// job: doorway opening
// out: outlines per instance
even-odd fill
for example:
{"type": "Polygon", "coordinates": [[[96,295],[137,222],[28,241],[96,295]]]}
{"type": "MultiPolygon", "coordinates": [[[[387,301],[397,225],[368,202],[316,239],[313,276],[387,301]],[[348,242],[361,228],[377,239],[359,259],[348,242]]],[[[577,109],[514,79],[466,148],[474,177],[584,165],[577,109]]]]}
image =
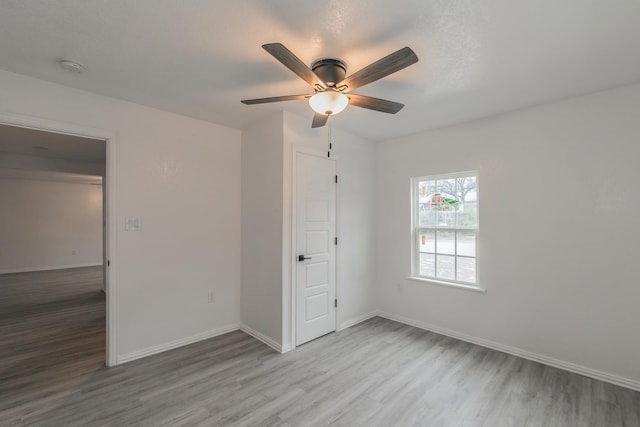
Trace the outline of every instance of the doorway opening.
{"type": "Polygon", "coordinates": [[[105,365],[116,365],[113,273],[111,263],[115,230],[113,226],[114,196],[113,180],[114,140],[110,134],[47,120],[0,114],[0,210],[3,246],[0,251],[0,315],[2,319],[0,331],[0,359],[8,356],[25,368],[25,372],[13,371],[12,377],[36,387],[56,385],[56,375],[65,380],[77,378],[105,365]]]}

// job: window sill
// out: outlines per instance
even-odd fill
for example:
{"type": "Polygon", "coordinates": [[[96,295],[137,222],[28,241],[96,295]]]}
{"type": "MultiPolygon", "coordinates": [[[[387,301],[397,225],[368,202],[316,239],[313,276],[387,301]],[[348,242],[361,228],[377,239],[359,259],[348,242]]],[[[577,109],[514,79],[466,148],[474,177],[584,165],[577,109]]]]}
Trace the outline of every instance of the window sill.
{"type": "Polygon", "coordinates": [[[411,276],[406,278],[409,280],[425,283],[433,284],[443,286],[450,287],[483,293],[487,293],[485,289],[474,285],[467,285],[459,283],[446,282],[433,279],[429,279],[420,277],[415,277],[411,276]]]}

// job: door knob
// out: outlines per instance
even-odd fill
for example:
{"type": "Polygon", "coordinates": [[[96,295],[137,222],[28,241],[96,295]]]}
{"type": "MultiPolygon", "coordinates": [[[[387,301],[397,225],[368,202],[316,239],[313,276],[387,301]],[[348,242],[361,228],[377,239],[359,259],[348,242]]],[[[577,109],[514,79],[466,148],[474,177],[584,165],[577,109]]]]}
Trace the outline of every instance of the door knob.
{"type": "Polygon", "coordinates": [[[305,255],[299,255],[298,257],[298,261],[301,262],[307,259],[313,259],[310,257],[305,257],[305,255]]]}

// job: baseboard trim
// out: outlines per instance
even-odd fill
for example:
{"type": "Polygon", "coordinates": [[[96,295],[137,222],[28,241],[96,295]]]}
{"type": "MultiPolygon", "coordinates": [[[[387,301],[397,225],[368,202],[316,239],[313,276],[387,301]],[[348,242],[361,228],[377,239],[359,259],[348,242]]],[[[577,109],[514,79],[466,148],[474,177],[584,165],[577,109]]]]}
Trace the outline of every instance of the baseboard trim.
{"type": "Polygon", "coordinates": [[[239,329],[267,345],[280,353],[284,353],[291,350],[291,348],[283,348],[283,346],[271,338],[265,335],[246,325],[241,323],[239,329]]]}
{"type": "Polygon", "coordinates": [[[26,267],[10,269],[0,269],[0,274],[4,274],[19,273],[40,271],[55,270],[77,268],[85,267],[102,266],[102,262],[99,263],[87,263],[64,265],[44,266],[26,267]]]}
{"type": "Polygon", "coordinates": [[[602,381],[634,390],[640,392],[640,382],[583,366],[513,347],[487,340],[471,336],[412,319],[390,313],[379,311],[377,315],[384,318],[418,328],[436,333],[467,342],[530,360],[602,381]]]}
{"type": "Polygon", "coordinates": [[[117,365],[123,364],[129,362],[163,352],[204,340],[238,330],[240,328],[239,324],[232,324],[227,326],[213,330],[197,334],[167,343],[151,347],[126,354],[117,356],[117,365]]]}
{"type": "Polygon", "coordinates": [[[339,332],[341,330],[343,330],[368,320],[379,315],[377,311],[373,311],[362,315],[345,321],[340,324],[339,332]]]}

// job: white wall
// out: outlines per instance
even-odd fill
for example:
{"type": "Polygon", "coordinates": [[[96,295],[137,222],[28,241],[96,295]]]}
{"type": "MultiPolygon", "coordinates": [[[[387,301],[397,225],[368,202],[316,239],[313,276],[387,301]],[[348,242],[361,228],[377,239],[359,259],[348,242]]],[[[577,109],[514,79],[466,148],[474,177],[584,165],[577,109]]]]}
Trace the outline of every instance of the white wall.
{"type": "MultiPolygon", "coordinates": [[[[337,168],[339,177],[338,192],[338,225],[339,243],[337,252],[338,264],[338,328],[346,326],[372,315],[376,307],[373,293],[374,275],[374,217],[373,213],[374,201],[374,153],[375,145],[371,142],[335,128],[339,123],[339,117],[335,117],[336,123],[332,131],[333,145],[331,156],[337,159],[337,168]]],[[[294,255],[291,243],[292,223],[293,159],[293,145],[315,149],[322,153],[328,150],[328,126],[315,129],[311,128],[311,113],[306,117],[284,112],[284,148],[283,215],[283,345],[285,349],[291,347],[291,272],[294,255]]]]}
{"type": "MultiPolygon", "coordinates": [[[[292,313],[291,289],[293,250],[291,243],[292,227],[293,168],[293,146],[300,146],[315,149],[323,153],[327,150],[327,128],[310,129],[311,118],[285,112],[273,115],[244,129],[242,154],[243,198],[243,236],[241,318],[243,325],[250,327],[257,336],[284,351],[291,349],[292,313]]],[[[338,158],[338,173],[341,177],[338,189],[340,243],[338,247],[339,313],[338,326],[346,326],[373,314],[376,307],[373,292],[374,253],[373,246],[373,171],[374,143],[334,129],[334,148],[331,155],[338,158]]]]}
{"type": "Polygon", "coordinates": [[[116,258],[111,260],[116,268],[117,350],[119,360],[126,360],[235,327],[239,321],[240,253],[240,131],[166,112],[6,72],[0,70],[0,112],[42,118],[110,132],[116,136],[116,207],[117,211],[116,258]],[[124,217],[141,217],[142,231],[124,231],[124,217]],[[207,295],[212,290],[216,295],[216,303],[208,304],[207,295]]]}
{"type": "Polygon", "coordinates": [[[375,161],[375,145],[371,142],[334,128],[332,132],[333,138],[333,152],[338,159],[339,190],[339,231],[340,241],[338,252],[340,262],[338,268],[340,310],[339,326],[345,327],[372,315],[377,308],[374,292],[375,274],[375,185],[374,167],[375,161]]]}
{"type": "Polygon", "coordinates": [[[0,237],[0,273],[54,269],[94,265],[102,265],[102,187],[88,184],[21,179],[0,178],[0,237]]]}
{"type": "Polygon", "coordinates": [[[640,84],[546,105],[378,144],[376,153],[377,273],[377,301],[383,312],[418,323],[433,326],[600,371],[640,383],[640,341],[638,337],[640,289],[638,271],[640,228],[634,225],[640,209],[637,185],[640,180],[640,119],[640,84]],[[409,177],[479,169],[480,205],[479,277],[486,294],[406,280],[410,273],[410,204],[409,177]]]}
{"type": "Polygon", "coordinates": [[[242,233],[241,318],[243,325],[271,340],[277,345],[282,342],[282,245],[283,211],[282,179],[283,173],[282,146],[283,137],[282,112],[253,124],[244,129],[242,135],[242,233]]]}

